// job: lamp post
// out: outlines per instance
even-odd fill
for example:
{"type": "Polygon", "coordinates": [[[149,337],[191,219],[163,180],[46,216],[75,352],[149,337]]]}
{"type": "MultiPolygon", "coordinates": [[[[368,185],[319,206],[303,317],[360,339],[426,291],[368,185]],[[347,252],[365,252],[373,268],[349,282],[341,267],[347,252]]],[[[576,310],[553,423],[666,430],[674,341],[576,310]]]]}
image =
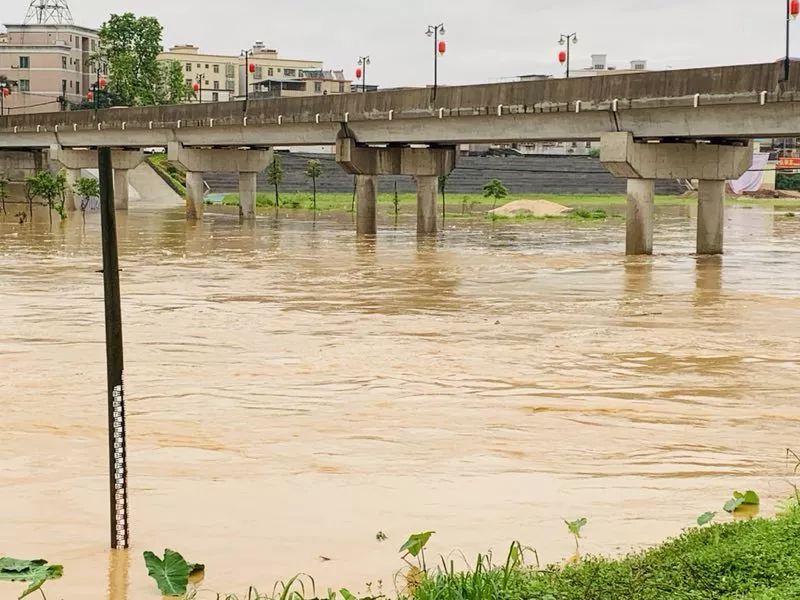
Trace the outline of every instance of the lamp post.
{"type": "Polygon", "coordinates": [[[356,76],[357,80],[361,80],[362,86],[362,92],[366,93],[366,76],[367,66],[371,64],[371,60],[369,56],[363,56],[358,58],[358,66],[356,70],[356,76]]]}
{"type": "Polygon", "coordinates": [[[93,102],[95,112],[99,109],[100,97],[101,93],[106,93],[107,81],[99,76],[99,72],[96,83],[92,84],[91,88],[87,95],[87,99],[93,102]]]}
{"type": "Polygon", "coordinates": [[[249,62],[251,52],[248,50],[242,50],[240,56],[244,58],[245,64],[245,91],[244,111],[246,114],[248,109],[249,95],[249,75],[255,73],[255,64],[249,62]]]}
{"type": "Polygon", "coordinates": [[[203,74],[198,74],[196,78],[196,82],[193,84],[193,88],[194,92],[198,94],[199,103],[202,104],[203,100],[202,96],[203,88],[202,90],[203,80],[203,74]]]}
{"type": "Polygon", "coordinates": [[[784,64],[784,81],[788,82],[790,74],[790,65],[791,61],[790,54],[790,42],[791,22],[797,18],[800,13],[800,0],[787,0],[786,33],[786,54],[784,64]]]}
{"type": "Polygon", "coordinates": [[[4,105],[5,101],[5,98],[9,96],[11,92],[10,93],[9,85],[5,80],[0,83],[0,117],[5,116],[5,109],[4,105]]]}
{"type": "Polygon", "coordinates": [[[445,36],[445,28],[443,23],[436,25],[429,25],[425,34],[429,37],[433,37],[434,43],[434,78],[433,97],[436,98],[438,87],[438,59],[440,54],[443,55],[446,51],[446,42],[439,40],[439,36],[445,36]]]}
{"type": "Polygon", "coordinates": [[[566,44],[566,51],[561,51],[559,54],[559,62],[563,64],[566,63],[566,78],[570,78],[570,73],[571,45],[578,43],[577,33],[572,33],[570,34],[561,34],[559,42],[562,46],[566,44]]]}

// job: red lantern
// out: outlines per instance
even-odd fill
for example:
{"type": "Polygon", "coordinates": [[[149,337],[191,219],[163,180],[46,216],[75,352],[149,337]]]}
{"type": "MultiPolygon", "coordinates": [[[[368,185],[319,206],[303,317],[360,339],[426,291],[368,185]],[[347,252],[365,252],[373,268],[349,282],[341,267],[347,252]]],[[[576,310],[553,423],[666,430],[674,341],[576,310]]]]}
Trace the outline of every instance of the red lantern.
{"type": "Polygon", "coordinates": [[[4,97],[8,97],[10,94],[10,90],[6,87],[4,87],[2,92],[4,97]]]}
{"type": "Polygon", "coordinates": [[[255,64],[251,63],[250,62],[248,69],[249,69],[249,73],[255,73],[256,69],[256,68],[255,64]]]}
{"type": "Polygon", "coordinates": [[[104,79],[100,79],[99,84],[99,85],[101,89],[105,89],[107,85],[107,81],[104,79]]]}
{"type": "Polygon", "coordinates": [[[358,67],[355,72],[356,78],[357,79],[361,79],[363,74],[362,68],[358,67]]]}
{"type": "Polygon", "coordinates": [[[94,93],[91,91],[90,90],[87,94],[87,99],[91,101],[94,97],[94,93]]]}
{"type": "Polygon", "coordinates": [[[790,14],[792,18],[797,18],[800,13],[800,0],[792,0],[790,4],[790,14]]]}
{"type": "Polygon", "coordinates": [[[566,51],[560,51],[558,57],[559,62],[563,64],[565,63],[567,59],[567,55],[566,51]]]}
{"type": "Polygon", "coordinates": [[[446,51],[447,47],[446,41],[442,40],[438,42],[438,51],[440,55],[444,55],[446,51]]]}
{"type": "Polygon", "coordinates": [[[193,89],[195,93],[200,91],[200,87],[199,83],[195,82],[193,85],[193,89]]]}

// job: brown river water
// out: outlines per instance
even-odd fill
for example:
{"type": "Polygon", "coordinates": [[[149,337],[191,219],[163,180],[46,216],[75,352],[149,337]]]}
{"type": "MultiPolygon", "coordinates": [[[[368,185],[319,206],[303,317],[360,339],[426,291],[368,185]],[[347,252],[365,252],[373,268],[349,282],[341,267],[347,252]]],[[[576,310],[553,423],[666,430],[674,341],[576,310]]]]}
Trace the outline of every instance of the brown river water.
{"type": "MultiPolygon", "coordinates": [[[[316,577],[318,594],[341,584],[362,592],[369,581],[393,593],[392,575],[402,566],[397,550],[409,533],[435,529],[429,556],[461,550],[468,556],[493,548],[500,555],[515,538],[537,549],[544,562],[561,561],[574,550],[563,520],[588,517],[582,549],[592,553],[615,554],[657,543],[691,525],[699,513],[718,509],[734,489],[758,489],[767,515],[791,493],[785,448],[800,447],[800,220],[770,206],[729,209],[725,258],[693,258],[695,207],[660,207],[656,228],[656,257],[625,259],[623,221],[495,223],[482,219],[451,221],[435,240],[417,242],[412,218],[382,223],[377,241],[357,241],[351,215],[262,217],[251,227],[229,214],[209,214],[200,226],[186,224],[179,209],[132,211],[119,217],[128,412],[132,551],[111,557],[108,548],[105,368],[99,215],[49,226],[41,213],[32,226],[0,217],[0,555],[47,559],[65,565],[65,577],[47,585],[50,599],[156,599],[140,552],[171,547],[208,566],[203,590],[243,593],[251,583],[270,591],[274,582],[304,571],[316,577]]],[[[15,598],[23,586],[2,583],[0,598],[15,598]]]]}

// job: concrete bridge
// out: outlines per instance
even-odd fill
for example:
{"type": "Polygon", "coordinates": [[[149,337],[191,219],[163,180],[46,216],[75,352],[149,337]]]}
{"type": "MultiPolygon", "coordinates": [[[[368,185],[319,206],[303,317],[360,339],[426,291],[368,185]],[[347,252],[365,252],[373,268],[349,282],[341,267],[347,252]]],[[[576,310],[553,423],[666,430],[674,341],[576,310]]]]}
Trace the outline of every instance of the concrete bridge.
{"type": "Polygon", "coordinates": [[[149,107],[0,117],[0,151],[50,152],[51,158],[71,170],[81,156],[92,162],[87,149],[105,146],[120,150],[118,185],[123,185],[130,160],[121,158],[144,147],[168,146],[171,159],[187,169],[187,217],[196,219],[203,214],[202,172],[229,170],[240,174],[241,213],[245,219],[255,216],[255,174],[267,165],[273,146],[336,145],[336,159],[346,171],[357,176],[359,234],[374,234],[377,179],[380,175],[412,175],[418,181],[418,233],[436,232],[436,179],[455,168],[457,144],[539,141],[601,141],[601,159],[614,175],[628,179],[627,253],[652,253],[654,180],[665,178],[699,179],[698,253],[722,253],[725,180],[739,177],[752,165],[752,138],[800,136],[800,64],[793,64],[789,82],[782,82],[781,64],[764,64],[579,78],[440,88],[435,97],[429,89],[388,90],[374,93],[275,99],[241,102],[149,107]]]}

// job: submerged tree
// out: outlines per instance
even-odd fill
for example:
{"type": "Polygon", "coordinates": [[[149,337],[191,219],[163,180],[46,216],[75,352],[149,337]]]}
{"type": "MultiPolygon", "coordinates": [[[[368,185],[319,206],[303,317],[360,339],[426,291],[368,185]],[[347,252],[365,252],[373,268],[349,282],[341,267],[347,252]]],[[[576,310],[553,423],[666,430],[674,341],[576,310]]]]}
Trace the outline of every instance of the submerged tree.
{"type": "Polygon", "coordinates": [[[81,197],[80,209],[84,214],[92,198],[99,197],[100,193],[99,183],[97,179],[89,177],[90,178],[82,178],[78,179],[73,190],[81,197]]]}
{"type": "Polygon", "coordinates": [[[508,190],[499,179],[492,179],[484,185],[483,189],[484,197],[493,198],[493,209],[496,208],[497,201],[508,196],[508,190]]]}
{"type": "Polygon", "coordinates": [[[55,174],[47,170],[43,170],[27,178],[26,183],[26,191],[29,201],[29,205],[32,211],[32,200],[37,197],[42,199],[48,207],[50,214],[50,219],[52,223],[52,210],[56,210],[60,216],[62,220],[66,219],[65,203],[66,185],[66,172],[62,170],[55,174]]]}
{"type": "Polygon", "coordinates": [[[313,192],[313,210],[316,211],[317,205],[317,188],[316,184],[317,180],[321,175],[321,164],[319,160],[313,159],[308,161],[306,171],[306,175],[312,180],[313,192]]]}
{"type": "Polygon", "coordinates": [[[6,212],[5,202],[8,198],[10,194],[9,189],[8,190],[10,181],[4,173],[0,173],[0,209],[4,215],[6,212]]]}
{"type": "Polygon", "coordinates": [[[442,217],[444,222],[446,215],[446,187],[449,176],[447,175],[443,175],[438,177],[438,188],[440,193],[442,197],[442,217]]]}
{"type": "Polygon", "coordinates": [[[274,153],[272,162],[268,166],[266,172],[267,180],[270,185],[274,186],[276,213],[279,207],[279,184],[283,181],[284,171],[280,157],[278,153],[274,153]]]}

